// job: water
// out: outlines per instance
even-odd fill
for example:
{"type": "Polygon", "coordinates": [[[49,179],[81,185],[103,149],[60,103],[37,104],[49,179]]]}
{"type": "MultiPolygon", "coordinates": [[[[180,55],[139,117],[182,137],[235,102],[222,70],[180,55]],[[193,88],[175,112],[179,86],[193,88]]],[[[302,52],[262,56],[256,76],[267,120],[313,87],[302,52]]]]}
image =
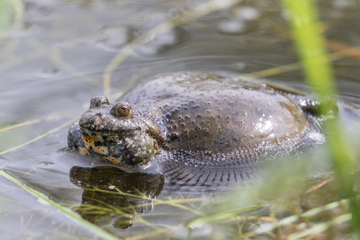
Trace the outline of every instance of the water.
{"type": "MultiPolygon", "coordinates": [[[[204,1],[125,1],[105,0],[101,1],[83,0],[53,1],[25,0],[24,25],[7,33],[8,37],[1,41],[0,72],[0,129],[25,122],[24,126],[0,132],[0,152],[16,147],[77,118],[88,106],[91,97],[103,94],[102,79],[107,65],[128,43],[163,21],[177,18],[179,14],[196,6],[204,1]]],[[[53,200],[78,212],[84,217],[117,236],[125,237],[154,232],[154,240],[166,233],[169,238],[186,238],[190,230],[178,225],[196,216],[196,213],[159,201],[168,199],[169,193],[162,192],[163,179],[156,175],[146,176],[139,174],[127,175],[116,170],[102,167],[91,168],[99,164],[87,159],[82,159],[66,150],[68,125],[16,150],[0,155],[1,168],[53,200]],[[158,197],[159,202],[87,190],[83,190],[81,186],[95,187],[108,191],[118,188],[129,194],[138,194],[130,183],[140,179],[144,179],[138,189],[143,189],[146,197],[158,197]],[[84,204],[90,202],[103,208],[103,212],[93,213],[84,204]]],[[[111,98],[128,89],[137,81],[156,74],[183,70],[208,71],[224,74],[246,74],[295,62],[297,58],[289,37],[283,13],[278,4],[270,1],[245,1],[237,6],[207,15],[193,22],[180,26],[142,46],[117,67],[111,78],[111,98]]],[[[90,230],[82,227],[1,176],[0,210],[1,232],[3,239],[44,238],[48,236],[55,238],[95,236],[90,230]]],[[[320,12],[328,39],[327,45],[331,51],[359,45],[360,37],[358,29],[359,9],[356,1],[321,1],[320,12]]],[[[338,60],[333,64],[340,97],[345,101],[360,104],[359,55],[338,60]]],[[[308,90],[300,70],[265,77],[270,80],[301,90],[308,90]]],[[[193,237],[209,237],[220,228],[204,224],[196,226],[192,231],[193,237]]],[[[193,209],[192,203],[185,203],[186,207],[193,209]]],[[[172,197],[177,198],[179,193],[173,193],[172,197]]]]}

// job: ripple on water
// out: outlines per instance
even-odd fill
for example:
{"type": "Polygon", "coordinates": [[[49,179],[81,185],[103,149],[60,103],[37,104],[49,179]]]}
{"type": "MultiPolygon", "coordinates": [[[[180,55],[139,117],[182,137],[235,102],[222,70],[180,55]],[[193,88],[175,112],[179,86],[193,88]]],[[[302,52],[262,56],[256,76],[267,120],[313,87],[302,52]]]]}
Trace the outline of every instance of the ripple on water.
{"type": "Polygon", "coordinates": [[[120,24],[116,25],[111,25],[102,27],[99,31],[98,35],[95,40],[96,45],[106,51],[113,52],[119,52],[124,46],[130,42],[135,39],[135,37],[139,35],[139,31],[133,26],[123,24],[120,24]]]}

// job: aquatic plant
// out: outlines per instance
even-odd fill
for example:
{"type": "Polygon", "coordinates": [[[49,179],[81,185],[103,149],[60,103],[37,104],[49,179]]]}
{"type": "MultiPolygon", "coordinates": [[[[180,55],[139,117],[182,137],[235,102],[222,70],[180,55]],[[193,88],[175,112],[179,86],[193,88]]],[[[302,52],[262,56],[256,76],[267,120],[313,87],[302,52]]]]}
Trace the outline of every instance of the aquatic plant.
{"type": "MultiPolygon", "coordinates": [[[[321,25],[318,19],[314,0],[308,0],[298,1],[294,0],[283,0],[284,6],[286,11],[286,15],[290,24],[295,44],[304,69],[306,80],[315,92],[323,99],[328,98],[330,94],[333,99],[336,92],[335,83],[330,63],[325,46],[325,42],[321,32],[321,25]]],[[[360,208],[356,198],[356,194],[353,189],[354,183],[353,175],[351,173],[356,163],[355,153],[346,143],[345,139],[347,138],[343,132],[341,132],[337,119],[331,119],[326,123],[329,130],[329,149],[335,170],[343,191],[350,200],[350,208],[353,215],[353,221],[354,231],[360,224],[360,208]]],[[[335,111],[331,105],[322,105],[320,110],[324,115],[329,111],[335,111]]]]}

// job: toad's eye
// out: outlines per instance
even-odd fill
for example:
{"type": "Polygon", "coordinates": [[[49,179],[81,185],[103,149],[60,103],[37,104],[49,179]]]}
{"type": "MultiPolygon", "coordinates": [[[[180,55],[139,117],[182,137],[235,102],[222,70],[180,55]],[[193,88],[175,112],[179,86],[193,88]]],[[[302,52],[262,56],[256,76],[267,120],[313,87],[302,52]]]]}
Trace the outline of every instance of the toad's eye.
{"type": "Polygon", "coordinates": [[[107,97],[103,96],[96,96],[92,98],[90,102],[90,108],[94,108],[101,107],[101,106],[107,104],[105,105],[109,105],[109,101],[107,97]]]}
{"type": "Polygon", "coordinates": [[[130,105],[126,102],[119,102],[112,108],[111,113],[115,115],[124,117],[125,116],[129,116],[133,113],[132,112],[130,105]]]}

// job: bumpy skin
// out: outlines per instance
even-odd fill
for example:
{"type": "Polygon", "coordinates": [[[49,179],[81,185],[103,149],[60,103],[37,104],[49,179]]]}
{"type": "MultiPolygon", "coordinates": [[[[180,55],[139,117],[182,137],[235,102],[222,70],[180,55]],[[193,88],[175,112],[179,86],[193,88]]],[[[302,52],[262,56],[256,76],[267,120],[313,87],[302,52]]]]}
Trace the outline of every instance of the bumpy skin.
{"type": "Polygon", "coordinates": [[[205,166],[212,168],[240,166],[257,161],[267,156],[288,153],[320,143],[324,141],[313,115],[302,109],[307,109],[306,98],[284,93],[266,85],[234,78],[224,78],[214,75],[203,73],[191,73],[181,72],[172,74],[158,76],[135,88],[112,106],[105,97],[99,96],[92,99],[90,109],[82,115],[79,121],[73,124],[69,129],[68,144],[70,149],[128,168],[143,167],[156,160],[163,164],[174,164],[201,168],[205,166]]]}

